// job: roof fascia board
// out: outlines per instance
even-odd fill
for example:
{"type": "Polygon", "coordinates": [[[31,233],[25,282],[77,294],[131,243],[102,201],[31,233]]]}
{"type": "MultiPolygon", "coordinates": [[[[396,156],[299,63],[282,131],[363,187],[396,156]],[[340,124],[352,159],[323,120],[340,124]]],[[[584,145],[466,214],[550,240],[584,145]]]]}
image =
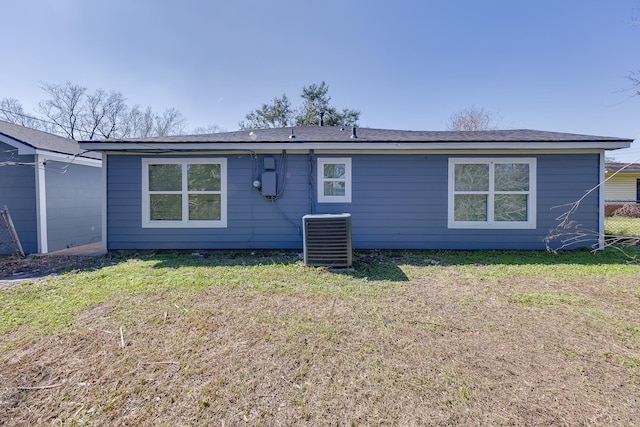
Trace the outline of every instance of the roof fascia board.
{"type": "Polygon", "coordinates": [[[57,153],[46,150],[35,150],[33,153],[39,155],[42,160],[46,160],[57,161],[65,163],[75,164],[89,166],[97,167],[101,167],[102,163],[100,159],[94,159],[66,154],[57,153]]]}
{"type": "Polygon", "coordinates": [[[235,149],[237,150],[162,150],[140,151],[133,150],[133,152],[126,151],[114,151],[106,150],[101,152],[110,155],[147,155],[170,156],[174,157],[200,155],[209,155],[213,154],[218,155],[231,155],[254,154],[268,155],[271,154],[280,154],[284,152],[291,154],[307,154],[311,150],[300,150],[282,149],[262,150],[235,149]]]}
{"type": "MultiPolygon", "coordinates": [[[[519,149],[515,150],[509,149],[502,149],[500,150],[456,150],[453,154],[460,155],[483,155],[516,154],[520,155],[547,154],[583,154],[600,153],[603,149],[563,149],[559,150],[539,149],[519,149]]],[[[315,154],[399,154],[420,154],[429,155],[452,154],[452,150],[396,150],[392,152],[380,150],[354,151],[344,150],[315,150],[315,154]]]]}
{"type": "Polygon", "coordinates": [[[567,149],[571,150],[580,149],[603,149],[608,150],[626,148],[630,147],[631,141],[622,140],[618,141],[591,141],[557,142],[534,141],[530,142],[425,142],[421,143],[405,142],[356,143],[348,142],[314,142],[280,143],[276,142],[252,143],[241,142],[237,143],[132,143],[80,143],[81,148],[92,151],[173,151],[177,152],[186,151],[211,151],[230,150],[253,151],[278,150],[336,150],[340,151],[351,150],[355,151],[378,150],[390,151],[403,150],[429,150],[444,150],[448,151],[488,149],[499,150],[530,149],[545,149],[552,150],[567,149]]]}
{"type": "MultiPolygon", "coordinates": [[[[227,150],[223,151],[213,150],[200,150],[180,152],[172,151],[156,152],[145,152],[135,153],[142,156],[147,155],[168,156],[179,157],[199,155],[233,155],[254,153],[258,153],[262,155],[276,154],[280,154],[284,151],[289,154],[308,154],[311,150],[268,150],[264,151],[244,150],[227,150]]],[[[600,153],[603,149],[557,150],[506,150],[462,150],[454,152],[457,155],[484,155],[513,154],[533,155],[534,154],[583,154],[600,153]]],[[[329,155],[336,154],[347,155],[370,154],[399,155],[408,154],[417,155],[415,154],[432,155],[451,154],[452,150],[393,150],[395,151],[383,150],[313,150],[317,154],[329,155]]],[[[105,151],[102,153],[112,156],[121,156],[130,155],[133,153],[118,151],[105,151]]]]}
{"type": "Polygon", "coordinates": [[[73,163],[77,164],[97,167],[101,167],[101,160],[54,152],[47,150],[37,149],[29,145],[8,136],[0,134],[0,142],[5,143],[17,149],[18,151],[17,155],[38,155],[42,159],[52,160],[67,163],[73,163]]]}

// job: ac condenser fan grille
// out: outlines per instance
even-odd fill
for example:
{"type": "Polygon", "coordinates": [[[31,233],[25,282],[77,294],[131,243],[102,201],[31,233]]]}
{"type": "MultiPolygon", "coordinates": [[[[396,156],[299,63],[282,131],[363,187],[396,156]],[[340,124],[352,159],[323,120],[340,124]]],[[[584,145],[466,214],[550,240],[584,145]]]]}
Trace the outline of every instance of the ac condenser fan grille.
{"type": "Polygon", "coordinates": [[[305,215],[303,218],[304,240],[304,261],[306,265],[313,266],[342,267],[350,267],[352,263],[351,218],[351,214],[336,214],[328,215],[305,215]]]}

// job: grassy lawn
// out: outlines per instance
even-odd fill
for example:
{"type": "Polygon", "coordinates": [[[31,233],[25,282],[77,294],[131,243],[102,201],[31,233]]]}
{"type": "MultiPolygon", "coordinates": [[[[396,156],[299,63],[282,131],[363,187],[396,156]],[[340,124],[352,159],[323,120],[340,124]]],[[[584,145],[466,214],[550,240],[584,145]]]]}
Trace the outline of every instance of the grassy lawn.
{"type": "Polygon", "coordinates": [[[601,252],[576,251],[554,254],[543,252],[462,251],[356,252],[354,269],[341,271],[305,267],[295,254],[286,252],[212,252],[197,258],[188,254],[109,254],[94,266],[0,290],[0,425],[154,425],[271,426],[304,425],[634,425],[640,417],[640,265],[633,260],[638,251],[609,249],[601,252]]]}
{"type": "Polygon", "coordinates": [[[605,218],[605,234],[609,235],[624,236],[640,236],[640,218],[636,218],[617,216],[610,216],[605,218]]]}

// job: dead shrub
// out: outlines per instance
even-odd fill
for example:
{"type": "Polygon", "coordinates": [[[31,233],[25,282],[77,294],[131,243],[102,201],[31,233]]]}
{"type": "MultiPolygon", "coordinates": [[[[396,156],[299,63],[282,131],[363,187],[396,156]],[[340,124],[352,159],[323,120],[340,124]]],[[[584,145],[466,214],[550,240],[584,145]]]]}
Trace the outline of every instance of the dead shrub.
{"type": "Polygon", "coordinates": [[[613,214],[613,216],[617,216],[635,218],[640,218],[640,205],[633,203],[626,203],[620,208],[616,210],[613,214]]]}

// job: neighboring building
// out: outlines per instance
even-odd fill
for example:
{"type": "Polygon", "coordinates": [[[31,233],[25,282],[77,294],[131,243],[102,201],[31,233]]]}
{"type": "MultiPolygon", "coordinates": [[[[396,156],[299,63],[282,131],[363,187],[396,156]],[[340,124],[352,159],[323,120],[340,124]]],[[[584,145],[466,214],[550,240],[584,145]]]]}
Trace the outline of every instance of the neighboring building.
{"type": "Polygon", "coordinates": [[[617,210],[626,204],[640,204],[640,163],[606,162],[605,198],[606,210],[605,216],[610,216],[617,210]]]}
{"type": "Polygon", "coordinates": [[[76,141],[6,122],[0,121],[0,208],[6,206],[9,211],[24,253],[45,253],[63,248],[101,241],[102,206],[101,159],[96,153],[87,153],[81,149],[76,141]]]}
{"type": "MultiPolygon", "coordinates": [[[[604,179],[605,150],[630,147],[630,139],[525,130],[450,132],[405,131],[342,127],[297,127],[187,136],[80,142],[81,148],[102,152],[106,202],[102,244],[108,249],[165,249],[302,248],[302,216],[309,214],[350,213],[353,248],[410,249],[545,249],[545,241],[568,205],[583,198],[571,216],[574,226],[604,232],[604,198],[601,190],[584,194],[604,179]]],[[[603,244],[597,233],[592,239],[583,239],[569,247],[603,244]]]]}

